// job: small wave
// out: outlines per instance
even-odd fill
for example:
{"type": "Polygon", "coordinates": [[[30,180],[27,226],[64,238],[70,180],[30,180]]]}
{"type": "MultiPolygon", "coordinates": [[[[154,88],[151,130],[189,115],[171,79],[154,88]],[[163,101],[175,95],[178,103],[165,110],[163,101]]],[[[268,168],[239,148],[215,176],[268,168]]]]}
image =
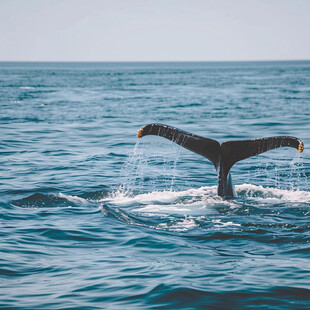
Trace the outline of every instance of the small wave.
{"type": "Polygon", "coordinates": [[[37,208],[56,207],[68,207],[68,203],[67,199],[64,198],[56,195],[50,194],[46,194],[36,193],[21,199],[11,201],[12,205],[24,208],[37,208]]]}
{"type": "Polygon", "coordinates": [[[65,195],[61,193],[57,194],[58,195],[52,194],[46,194],[36,193],[21,199],[11,201],[12,205],[24,208],[40,208],[63,207],[72,207],[72,205],[77,206],[83,205],[81,206],[89,205],[89,201],[83,198],[76,196],[65,195]]]}

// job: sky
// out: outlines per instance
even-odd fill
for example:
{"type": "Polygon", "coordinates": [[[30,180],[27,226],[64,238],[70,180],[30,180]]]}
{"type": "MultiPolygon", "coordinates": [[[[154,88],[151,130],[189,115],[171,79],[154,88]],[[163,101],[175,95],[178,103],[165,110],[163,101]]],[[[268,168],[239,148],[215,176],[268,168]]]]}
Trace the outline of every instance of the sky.
{"type": "Polygon", "coordinates": [[[310,60],[310,0],[107,0],[0,0],[0,61],[238,61],[261,60],[310,60]]]}

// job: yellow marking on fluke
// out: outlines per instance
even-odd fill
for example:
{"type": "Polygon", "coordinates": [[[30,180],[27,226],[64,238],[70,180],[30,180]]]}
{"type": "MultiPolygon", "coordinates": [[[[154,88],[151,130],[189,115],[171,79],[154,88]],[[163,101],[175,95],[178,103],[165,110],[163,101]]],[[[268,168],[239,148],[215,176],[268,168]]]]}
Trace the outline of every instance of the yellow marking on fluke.
{"type": "Polygon", "coordinates": [[[143,127],[139,129],[137,133],[137,137],[140,138],[142,137],[143,127]]]}
{"type": "Polygon", "coordinates": [[[303,144],[304,143],[300,142],[298,148],[298,150],[300,153],[303,152],[304,148],[303,144]]]}

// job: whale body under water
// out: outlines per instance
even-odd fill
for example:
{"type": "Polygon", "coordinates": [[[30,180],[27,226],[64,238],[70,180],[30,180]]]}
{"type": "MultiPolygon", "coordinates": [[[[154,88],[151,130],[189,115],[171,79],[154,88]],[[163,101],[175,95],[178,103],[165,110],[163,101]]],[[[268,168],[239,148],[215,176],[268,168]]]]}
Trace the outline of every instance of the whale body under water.
{"type": "Polygon", "coordinates": [[[147,135],[155,135],[163,137],[176,143],[183,147],[204,157],[212,162],[218,174],[218,195],[227,198],[235,196],[235,193],[231,177],[230,170],[234,164],[240,161],[265,152],[271,150],[282,147],[291,147],[295,148],[301,153],[304,148],[303,142],[299,138],[288,136],[281,136],[244,140],[227,141],[220,144],[220,143],[215,140],[195,135],[173,127],[162,124],[149,124],[140,128],[137,133],[137,137],[140,138],[147,135]]]}

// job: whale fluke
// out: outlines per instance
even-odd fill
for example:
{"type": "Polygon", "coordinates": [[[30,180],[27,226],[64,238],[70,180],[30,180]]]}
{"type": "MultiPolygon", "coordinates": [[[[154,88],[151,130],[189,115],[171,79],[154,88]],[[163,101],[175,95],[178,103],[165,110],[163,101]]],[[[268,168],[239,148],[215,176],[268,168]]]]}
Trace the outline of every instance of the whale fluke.
{"type": "Polygon", "coordinates": [[[299,138],[288,136],[282,136],[245,140],[228,141],[221,144],[215,140],[192,134],[179,129],[162,124],[151,124],[141,127],[137,134],[138,138],[148,135],[155,135],[163,137],[176,143],[187,149],[200,155],[206,158],[212,162],[218,174],[218,195],[224,197],[234,197],[234,190],[231,181],[230,170],[234,164],[240,161],[276,148],[285,147],[291,147],[295,148],[301,153],[304,148],[303,142],[299,138]]]}

